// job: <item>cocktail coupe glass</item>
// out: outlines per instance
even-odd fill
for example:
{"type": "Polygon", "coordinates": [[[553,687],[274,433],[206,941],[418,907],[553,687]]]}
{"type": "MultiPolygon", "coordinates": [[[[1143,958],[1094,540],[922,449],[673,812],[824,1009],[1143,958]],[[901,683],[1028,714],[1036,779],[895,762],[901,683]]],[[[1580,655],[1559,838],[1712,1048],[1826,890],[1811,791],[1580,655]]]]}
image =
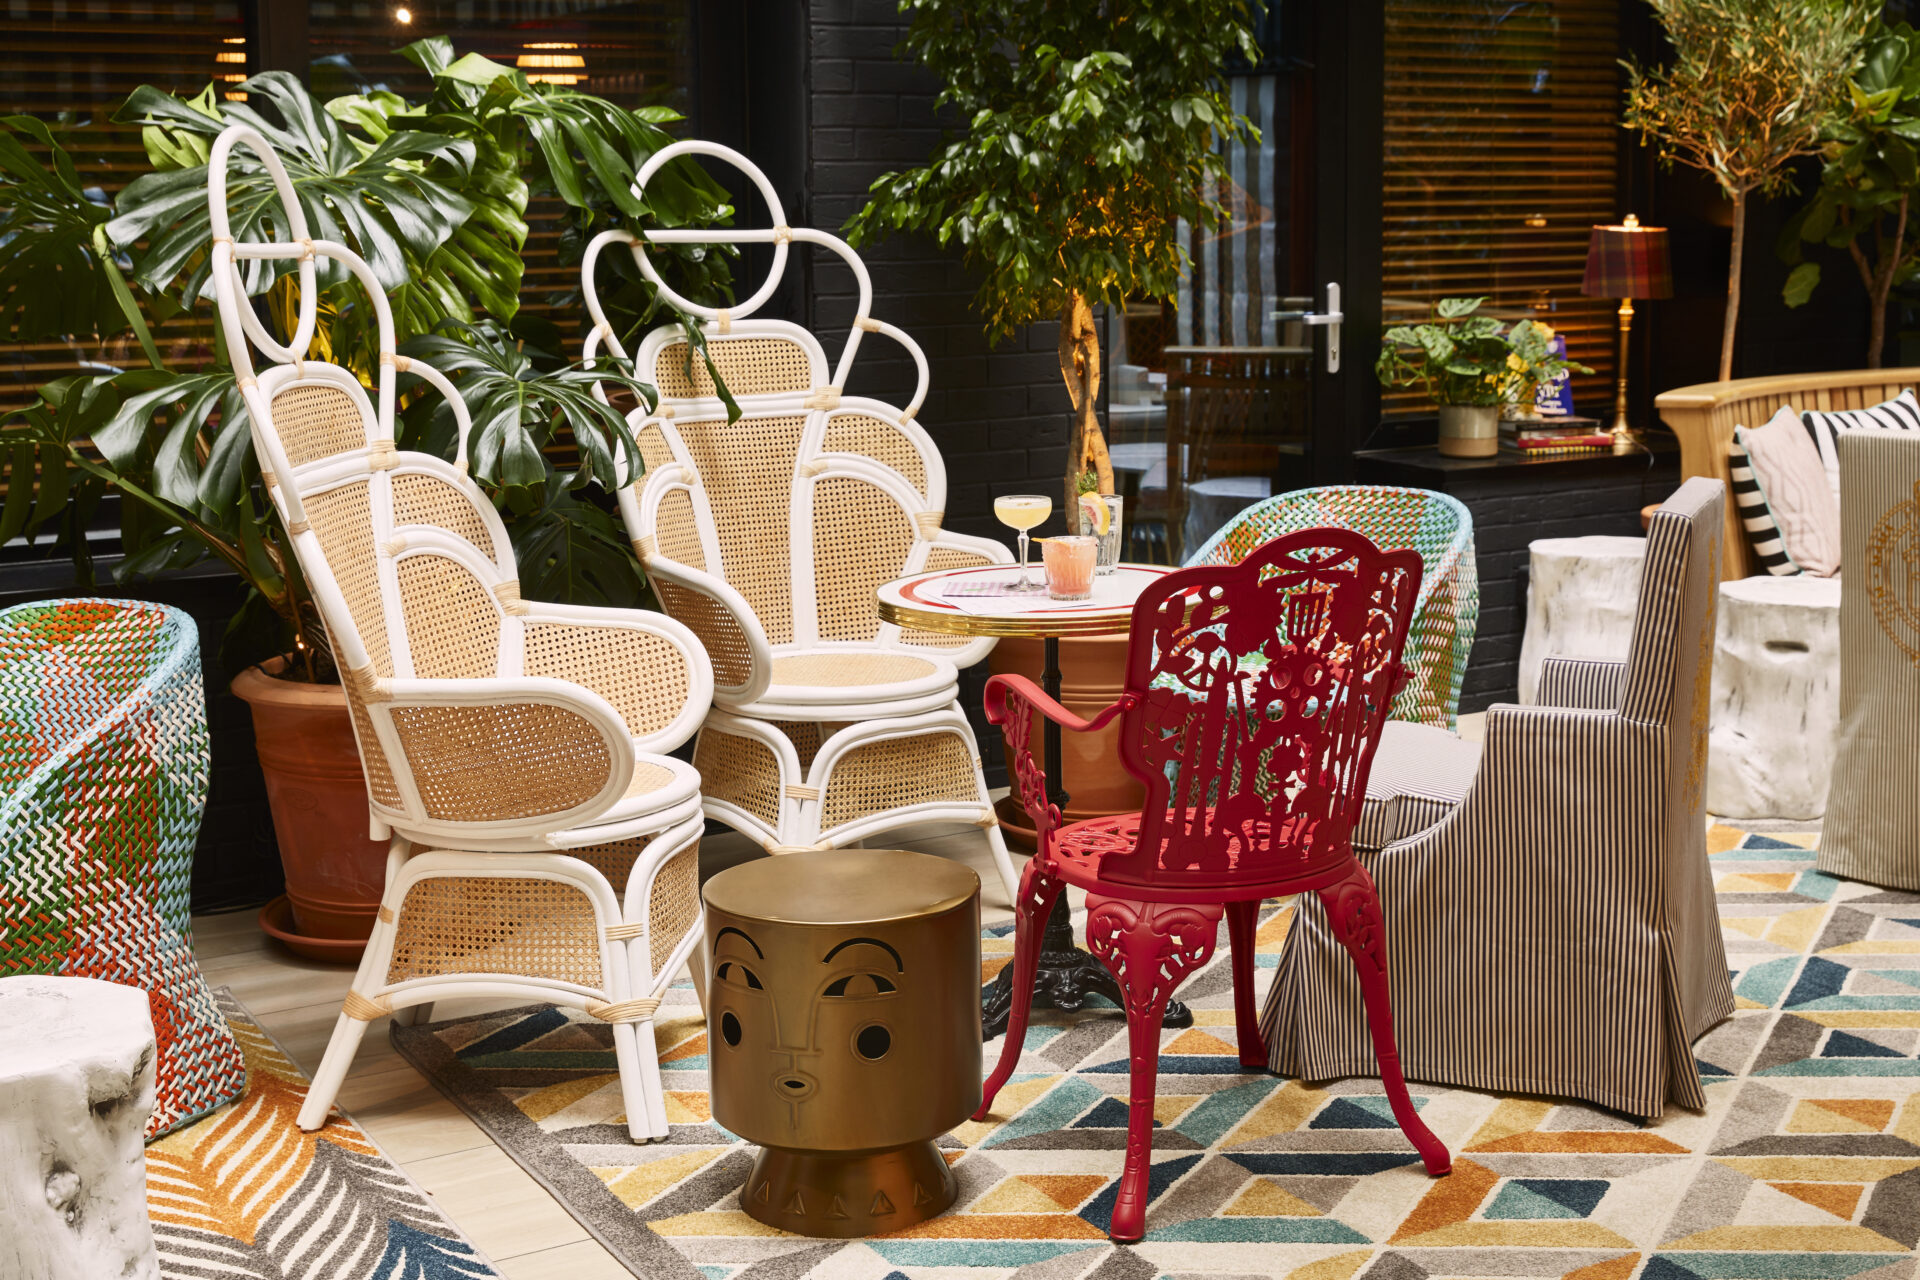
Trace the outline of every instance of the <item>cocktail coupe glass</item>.
{"type": "Polygon", "coordinates": [[[1017,593],[1030,593],[1042,591],[1045,587],[1030,578],[1028,568],[1029,530],[1043,522],[1050,516],[1053,504],[1050,496],[1025,494],[1000,496],[995,499],[995,515],[1004,524],[1018,531],[1021,573],[1019,581],[1010,589],[1017,593]]]}

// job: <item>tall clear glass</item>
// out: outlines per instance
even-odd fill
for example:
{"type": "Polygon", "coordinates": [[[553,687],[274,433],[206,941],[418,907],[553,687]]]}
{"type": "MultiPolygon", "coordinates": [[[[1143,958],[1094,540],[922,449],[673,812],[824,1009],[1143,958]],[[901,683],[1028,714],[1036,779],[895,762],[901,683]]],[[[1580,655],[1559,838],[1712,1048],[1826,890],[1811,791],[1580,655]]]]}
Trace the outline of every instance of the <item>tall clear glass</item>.
{"type": "Polygon", "coordinates": [[[1077,533],[1098,538],[1097,573],[1104,576],[1113,573],[1120,561],[1122,546],[1122,517],[1124,501],[1120,495],[1083,494],[1077,502],[1074,513],[1077,533]]]}
{"type": "Polygon", "coordinates": [[[1045,588],[1030,578],[1028,568],[1029,530],[1044,522],[1052,512],[1052,499],[1048,495],[1002,495],[995,499],[995,515],[1004,524],[1018,531],[1021,575],[1013,590],[1022,593],[1037,592],[1045,588]]]}

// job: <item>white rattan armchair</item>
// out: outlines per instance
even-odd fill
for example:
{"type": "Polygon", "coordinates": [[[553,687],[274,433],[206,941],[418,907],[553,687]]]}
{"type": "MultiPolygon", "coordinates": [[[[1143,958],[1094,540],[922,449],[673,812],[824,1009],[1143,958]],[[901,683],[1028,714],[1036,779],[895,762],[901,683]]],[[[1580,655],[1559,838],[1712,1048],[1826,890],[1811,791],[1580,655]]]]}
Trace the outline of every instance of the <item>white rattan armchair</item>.
{"type": "Polygon", "coordinates": [[[258,133],[239,125],[222,132],[211,151],[212,282],[263,473],[323,617],[344,682],[365,775],[375,838],[393,838],[378,921],[298,1121],[302,1129],[321,1127],[370,1018],[457,997],[535,999],[579,1008],[611,1024],[630,1134],[640,1141],[668,1134],[650,1019],[662,992],[701,934],[696,851],[703,826],[697,772],[665,754],[694,734],[712,698],[712,667],[691,631],[658,613],[542,604],[520,599],[513,555],[498,514],[466,473],[467,410],[440,372],[395,354],[392,319],[383,293],[365,262],[343,245],[312,238],[277,156],[258,133]],[[339,262],[362,284],[380,326],[376,403],[348,369],[304,358],[316,324],[316,258],[339,262]],[[274,177],[290,241],[235,243],[225,200],[228,156],[236,144],[252,148],[274,177]],[[461,431],[456,462],[394,448],[395,380],[413,372],[449,400],[461,431]],[[238,261],[296,258],[300,288],[297,330],[284,346],[267,331],[248,302],[238,261]],[[255,379],[249,341],[271,362],[255,379]]]}
{"type": "Polygon", "coordinates": [[[703,307],[673,291],[631,233],[609,230],[590,242],[582,267],[582,294],[594,324],[583,353],[589,361],[603,348],[627,357],[595,293],[595,265],[608,245],[627,245],[640,272],[679,308],[702,319],[706,348],[743,415],[731,425],[708,371],[677,325],[656,329],[641,340],[635,374],[660,390],[659,407],[631,415],[647,474],[620,491],[621,512],[663,607],[698,633],[715,664],[715,705],[695,747],[707,814],[748,834],[773,852],[843,846],[914,821],[968,820],[984,827],[1010,900],[1016,879],[980,768],[977,743],[956,701],[958,669],[983,659],[993,641],[905,630],[878,620],[873,589],[884,581],[923,570],[1012,561],[1002,544],[941,530],[947,478],[938,449],[914,419],[929,386],[926,356],[908,334],[870,316],[872,289],[864,264],[844,241],[818,230],[787,226],[776,192],[749,159],[723,146],[686,140],[657,152],[636,176],[636,193],[660,167],[684,155],[718,156],[745,173],[765,200],[775,225],[757,230],[663,230],[648,233],[656,244],[772,243],[772,269],[756,293],[729,311],[703,307]],[[847,262],[859,287],[854,321],[831,376],[822,343],[804,328],[784,321],[748,319],[777,287],[794,243],[825,247],[847,262]],[[919,384],[905,409],[842,392],[865,334],[891,337],[914,358],[919,384]]]}

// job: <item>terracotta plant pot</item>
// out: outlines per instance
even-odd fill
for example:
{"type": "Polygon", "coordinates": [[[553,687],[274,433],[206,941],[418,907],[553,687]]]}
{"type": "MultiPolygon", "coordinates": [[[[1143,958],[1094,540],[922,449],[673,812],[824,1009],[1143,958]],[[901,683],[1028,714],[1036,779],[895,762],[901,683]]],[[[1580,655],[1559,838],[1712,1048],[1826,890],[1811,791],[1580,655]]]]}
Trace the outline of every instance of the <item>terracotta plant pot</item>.
{"type": "Polygon", "coordinates": [[[1498,427],[1501,411],[1500,405],[1439,405],[1438,450],[1443,455],[1461,457],[1493,457],[1498,451],[1498,427]]]}
{"type": "MultiPolygon", "coordinates": [[[[1063,816],[1068,821],[1140,810],[1145,791],[1121,766],[1118,749],[1119,731],[1116,723],[1092,734],[1062,732],[1063,785],[1069,797],[1063,816]]],[[[1079,716],[1090,717],[1112,704],[1122,691],[1128,637],[1121,635],[1061,641],[1062,703],[1079,716]]],[[[1041,639],[1003,638],[997,643],[988,661],[995,674],[1021,674],[1040,682],[1044,663],[1044,643],[1041,639]]],[[[1035,847],[1031,820],[1008,800],[999,805],[1002,830],[1010,842],[1026,850],[1035,847]]],[[[1036,724],[1033,740],[1038,748],[1042,733],[1036,724]]]]}
{"type": "Polygon", "coordinates": [[[384,885],[387,843],[368,839],[368,797],[342,688],[273,678],[287,663],[282,657],[243,672],[231,685],[232,692],[249,704],[287,887],[287,896],[262,910],[262,926],[300,954],[322,960],[357,961],[372,928],[384,885]]]}

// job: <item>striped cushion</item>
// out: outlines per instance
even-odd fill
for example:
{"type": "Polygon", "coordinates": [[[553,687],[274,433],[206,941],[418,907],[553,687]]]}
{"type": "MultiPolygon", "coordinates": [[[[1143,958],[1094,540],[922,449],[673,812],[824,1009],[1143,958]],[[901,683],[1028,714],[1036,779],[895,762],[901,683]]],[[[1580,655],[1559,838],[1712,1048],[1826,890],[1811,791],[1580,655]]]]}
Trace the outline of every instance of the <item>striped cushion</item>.
{"type": "MultiPolygon", "coordinates": [[[[1735,507],[1755,556],[1765,572],[1774,575],[1793,575],[1802,571],[1788,553],[1775,517],[1755,473],[1746,443],[1747,427],[1736,425],[1729,449],[1729,468],[1730,486],[1735,507]]],[[[1770,427],[1795,421],[1799,415],[1790,407],[1782,407],[1766,425],[1770,427]]]]}
{"type": "Polygon", "coordinates": [[[1920,405],[1912,388],[1907,388],[1896,398],[1866,409],[1846,411],[1808,411],[1800,415],[1804,428],[1818,449],[1836,508],[1840,502],[1840,481],[1836,442],[1837,433],[1857,429],[1920,430],[1920,405]]]}
{"type": "Polygon", "coordinates": [[[1353,838],[1355,850],[1374,851],[1419,832],[1442,820],[1464,797],[1478,769],[1480,747],[1438,727],[1391,720],[1386,725],[1368,777],[1367,790],[1353,838]]]}

